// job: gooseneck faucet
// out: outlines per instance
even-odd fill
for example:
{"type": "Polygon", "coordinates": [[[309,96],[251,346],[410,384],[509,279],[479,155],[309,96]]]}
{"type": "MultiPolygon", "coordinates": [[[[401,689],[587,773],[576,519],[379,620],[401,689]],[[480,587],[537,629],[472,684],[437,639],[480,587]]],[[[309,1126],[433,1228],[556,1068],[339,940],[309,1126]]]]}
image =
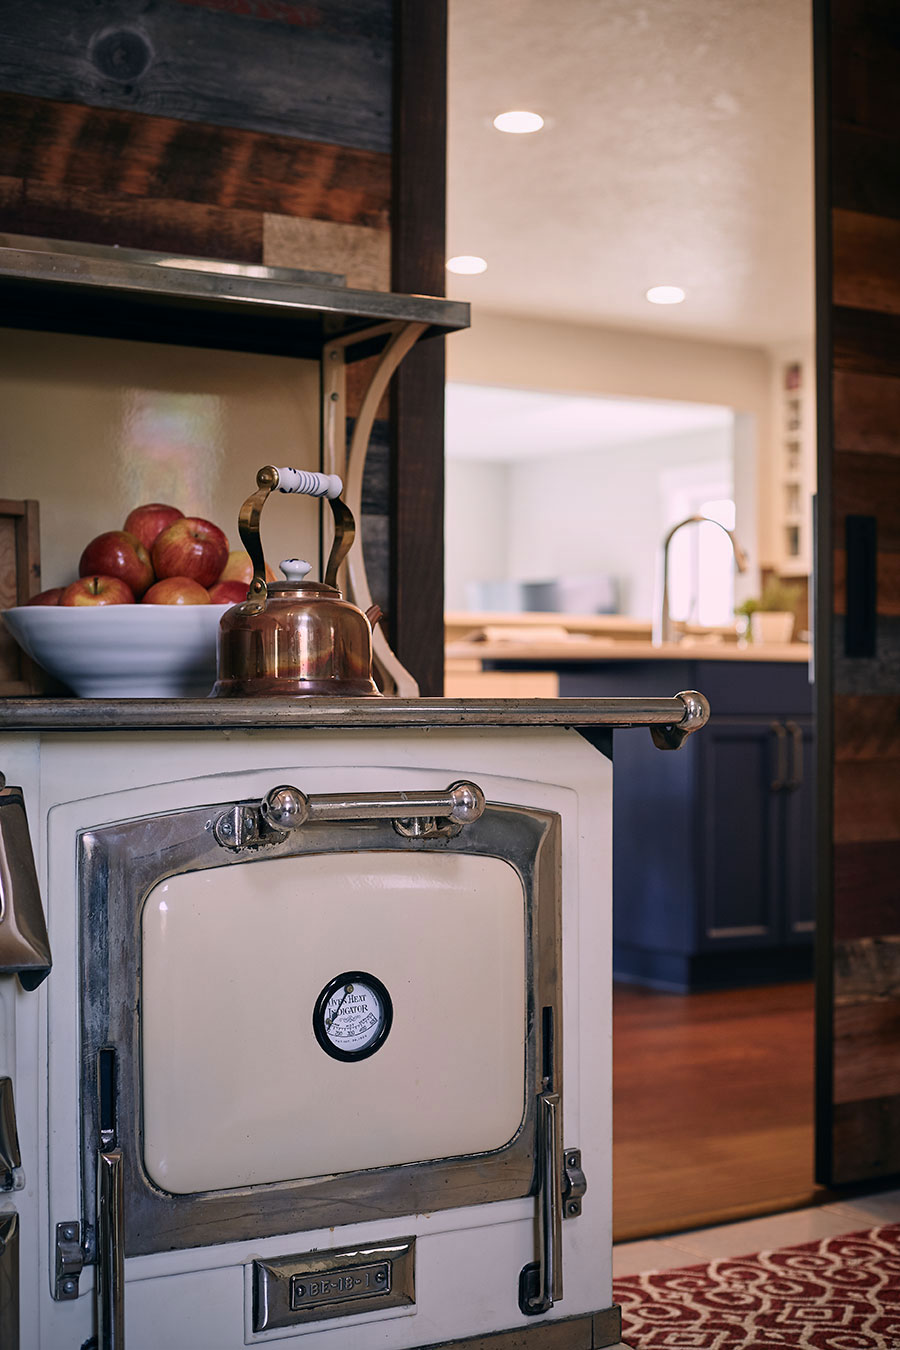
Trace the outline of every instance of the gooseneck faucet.
{"type": "Polygon", "coordinates": [[[662,569],[661,598],[657,613],[654,617],[652,636],[652,645],[659,646],[665,643],[678,641],[669,612],[668,577],[669,548],[674,535],[685,526],[694,523],[711,523],[717,525],[727,534],[732,546],[737,571],[742,574],[748,566],[748,556],[738,543],[734,533],[719,521],[699,514],[695,514],[686,518],[671,528],[665,538],[662,547],[662,569]]]}

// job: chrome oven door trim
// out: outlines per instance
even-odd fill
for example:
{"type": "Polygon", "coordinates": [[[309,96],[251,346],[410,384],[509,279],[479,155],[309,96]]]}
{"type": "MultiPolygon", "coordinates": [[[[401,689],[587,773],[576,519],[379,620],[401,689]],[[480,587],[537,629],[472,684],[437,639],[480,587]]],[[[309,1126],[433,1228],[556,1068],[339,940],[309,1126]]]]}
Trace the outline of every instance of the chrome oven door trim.
{"type": "Polygon", "coordinates": [[[212,827],[217,816],[244,803],[224,802],[83,831],[78,840],[82,996],[81,1052],[83,1205],[88,1258],[94,1257],[96,1161],[100,1140],[96,1070],[99,1049],[112,1046],[117,1056],[118,1142],[123,1152],[125,1256],[253,1239],[374,1220],[516,1198],[533,1194],[537,1185],[535,1140],[537,1102],[548,1075],[562,1095],[561,901],[561,828],[558,814],[525,807],[492,804],[455,839],[402,839],[389,821],[312,822],[277,843],[235,854],[216,843],[212,827]],[[140,1027],[140,917],[144,899],[161,880],[180,873],[269,859],[350,850],[405,852],[449,851],[501,858],[516,870],[524,887],[527,973],[524,1114],[516,1135],[505,1146],[492,1152],[243,1188],[178,1195],[162,1192],[147,1176],[142,1166],[140,1027]]]}

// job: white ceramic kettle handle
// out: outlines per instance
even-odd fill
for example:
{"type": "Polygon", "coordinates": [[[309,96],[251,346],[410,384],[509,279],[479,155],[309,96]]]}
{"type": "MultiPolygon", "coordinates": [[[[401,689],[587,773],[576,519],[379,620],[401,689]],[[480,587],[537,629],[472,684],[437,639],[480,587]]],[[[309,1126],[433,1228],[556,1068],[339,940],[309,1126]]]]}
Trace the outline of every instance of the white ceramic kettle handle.
{"type": "Polygon", "coordinates": [[[278,480],[278,491],[285,493],[295,493],[334,499],[340,496],[344,484],[339,476],[299,470],[289,467],[277,468],[278,480]]]}

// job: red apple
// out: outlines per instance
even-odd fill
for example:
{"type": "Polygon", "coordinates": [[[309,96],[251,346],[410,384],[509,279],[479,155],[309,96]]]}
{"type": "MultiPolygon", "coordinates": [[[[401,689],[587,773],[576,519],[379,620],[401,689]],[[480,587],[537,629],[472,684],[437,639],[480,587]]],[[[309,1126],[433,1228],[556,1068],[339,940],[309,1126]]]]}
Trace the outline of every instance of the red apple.
{"type": "MultiPolygon", "coordinates": [[[[253,578],[254,572],[253,565],[248,554],[242,550],[230,551],[225,565],[218,579],[220,583],[235,581],[243,582],[248,587],[253,578]]],[[[267,565],[266,568],[266,582],[277,581],[276,576],[267,565]]]]}
{"type": "Polygon", "coordinates": [[[166,528],[177,520],[183,518],[183,512],[173,506],[160,503],[151,503],[137,507],[130,512],[122,528],[136,537],[149,553],[158,535],[166,528]]]}
{"type": "Polygon", "coordinates": [[[144,594],[142,603],[147,604],[178,605],[192,605],[207,604],[211,603],[209,592],[201,585],[191,578],[184,576],[171,576],[157,582],[144,594]]]}
{"type": "Polygon", "coordinates": [[[244,602],[248,597],[248,584],[244,582],[231,580],[224,581],[220,580],[207,590],[212,604],[227,604],[231,605],[244,602]]]}
{"type": "Polygon", "coordinates": [[[95,606],[129,604],[135,604],[135,596],[129,586],[119,577],[100,575],[82,576],[64,590],[58,602],[60,606],[95,606]]]}
{"type": "Polygon", "coordinates": [[[26,603],[29,606],[55,606],[59,604],[64,588],[53,588],[40,592],[29,599],[26,603]]]}
{"type": "Polygon", "coordinates": [[[205,588],[211,585],[218,579],[227,560],[229,550],[227,537],[217,526],[203,519],[190,517],[178,520],[161,532],[154,544],[152,552],[153,566],[158,578],[189,577],[205,588]]]}
{"type": "Polygon", "coordinates": [[[82,554],[79,564],[79,577],[98,575],[121,578],[133,592],[138,599],[153,582],[154,576],[149,554],[146,549],[135,536],[124,531],[111,531],[100,535],[89,543],[82,554]]]}

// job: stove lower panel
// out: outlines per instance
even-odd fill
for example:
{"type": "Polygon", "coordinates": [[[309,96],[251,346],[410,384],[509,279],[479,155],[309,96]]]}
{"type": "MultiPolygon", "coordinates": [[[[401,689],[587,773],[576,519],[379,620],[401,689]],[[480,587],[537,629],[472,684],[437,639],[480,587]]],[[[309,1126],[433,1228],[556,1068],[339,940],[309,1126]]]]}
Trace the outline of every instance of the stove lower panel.
{"type": "MultiPolygon", "coordinates": [[[[539,1350],[555,1343],[617,1344],[610,1278],[609,962],[611,765],[574,732],[558,728],[297,734],[287,731],[0,735],[4,770],[25,792],[55,963],[51,977],[36,995],[0,980],[0,1070],[13,1073],[27,1187],[13,1196],[20,1231],[20,1350],[51,1350],[84,1344],[94,1335],[93,1198],[97,1148],[95,1053],[110,1046],[118,1062],[121,1144],[126,1151],[125,1320],[127,1350],[233,1350],[272,1343],[309,1350],[414,1350],[447,1345],[482,1350],[494,1336],[539,1350]],[[483,1154],[181,1195],[163,1192],[146,1174],[141,1120],[143,1043],[139,1017],[142,902],[156,886],[190,867],[217,867],[202,804],[257,800],[277,782],[293,782],[312,793],[433,790],[465,776],[480,784],[497,811],[507,845],[512,821],[523,860],[514,866],[529,904],[525,960],[537,962],[526,1012],[526,1113],[512,1144],[483,1154]],[[415,1238],[415,1303],[365,1312],[351,1310],[296,1326],[253,1331],[253,1263],[392,1242],[399,1234],[415,1238]],[[545,1005],[554,1009],[567,1145],[581,1148],[588,1187],[582,1215],[561,1225],[565,1296],[544,1315],[523,1317],[517,1302],[518,1271],[537,1256],[533,1104],[542,1080],[541,1022],[545,1005]],[[80,1220],[86,1260],[76,1298],[54,1301],[54,1237],[59,1225],[80,1220]],[[211,858],[201,858],[174,826],[192,811],[211,858]],[[109,990],[109,999],[82,1000],[89,978],[109,990]],[[135,823],[150,818],[171,824],[142,838],[135,823]]],[[[509,857],[485,834],[478,845],[484,857],[509,857]]],[[[236,1066],[235,1091],[243,1094],[247,1065],[236,1066]]],[[[380,842],[390,851],[398,843],[388,825],[380,842]]]]}

